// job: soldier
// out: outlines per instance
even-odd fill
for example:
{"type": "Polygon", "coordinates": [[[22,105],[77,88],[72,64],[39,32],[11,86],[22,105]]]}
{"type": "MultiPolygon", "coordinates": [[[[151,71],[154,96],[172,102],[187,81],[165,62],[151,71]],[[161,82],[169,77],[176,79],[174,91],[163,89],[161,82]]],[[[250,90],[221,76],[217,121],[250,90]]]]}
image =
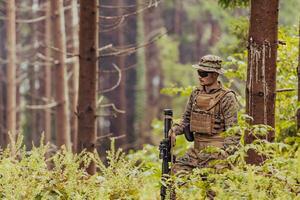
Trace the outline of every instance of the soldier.
{"type": "Polygon", "coordinates": [[[176,174],[180,172],[188,173],[197,167],[205,167],[209,165],[209,161],[216,159],[221,159],[227,156],[219,153],[204,153],[203,149],[208,146],[213,146],[223,148],[227,145],[238,143],[238,138],[229,138],[225,139],[219,134],[237,123],[237,118],[238,104],[235,93],[231,90],[224,88],[218,80],[219,75],[223,73],[222,65],[222,61],[220,57],[212,55],[207,55],[202,57],[197,65],[193,65],[197,70],[199,76],[200,86],[193,90],[187,103],[181,122],[173,125],[169,132],[169,137],[174,145],[176,136],[182,134],[187,131],[186,136],[190,134],[194,140],[194,147],[188,150],[184,156],[176,160],[171,169],[171,173],[176,174]]]}

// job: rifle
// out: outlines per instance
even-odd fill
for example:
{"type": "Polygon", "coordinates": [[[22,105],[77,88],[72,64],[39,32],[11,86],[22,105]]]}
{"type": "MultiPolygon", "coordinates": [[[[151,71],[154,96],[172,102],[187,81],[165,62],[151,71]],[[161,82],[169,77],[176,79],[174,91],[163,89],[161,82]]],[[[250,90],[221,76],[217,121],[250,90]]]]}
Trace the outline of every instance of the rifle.
{"type": "MultiPolygon", "coordinates": [[[[159,158],[162,159],[162,180],[163,182],[163,177],[165,174],[169,174],[170,170],[169,163],[173,161],[173,158],[171,150],[172,146],[171,141],[168,136],[168,133],[171,128],[172,124],[172,120],[173,112],[171,109],[165,109],[164,112],[164,139],[160,142],[159,149],[160,151],[159,158]]],[[[165,185],[162,185],[161,187],[160,196],[161,194],[161,199],[164,200],[166,196],[166,189],[167,189],[165,185]]]]}

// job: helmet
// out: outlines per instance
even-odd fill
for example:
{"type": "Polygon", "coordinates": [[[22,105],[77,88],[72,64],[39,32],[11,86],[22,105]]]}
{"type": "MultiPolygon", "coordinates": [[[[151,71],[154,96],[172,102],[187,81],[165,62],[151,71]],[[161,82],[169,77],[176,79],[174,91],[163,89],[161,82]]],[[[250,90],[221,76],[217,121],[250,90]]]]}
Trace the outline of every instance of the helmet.
{"type": "Polygon", "coordinates": [[[222,64],[221,66],[222,60],[219,56],[211,55],[204,55],[200,60],[198,64],[192,65],[195,68],[204,71],[211,72],[215,72],[219,74],[223,74],[224,73],[224,69],[222,69],[222,64]]]}

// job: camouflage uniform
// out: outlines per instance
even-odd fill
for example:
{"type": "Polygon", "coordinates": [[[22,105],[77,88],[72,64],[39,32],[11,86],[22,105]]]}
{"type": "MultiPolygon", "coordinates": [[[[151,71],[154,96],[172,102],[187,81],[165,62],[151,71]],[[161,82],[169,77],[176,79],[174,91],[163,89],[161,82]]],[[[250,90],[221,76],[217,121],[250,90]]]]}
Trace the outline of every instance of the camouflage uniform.
{"type": "MultiPolygon", "coordinates": [[[[237,123],[237,118],[238,104],[235,93],[233,91],[223,88],[219,81],[219,86],[208,91],[207,92],[203,86],[198,87],[192,92],[188,101],[180,124],[174,124],[177,128],[175,134],[178,135],[183,134],[184,127],[196,122],[196,130],[201,132],[194,132],[194,148],[189,149],[184,156],[176,160],[172,167],[172,173],[176,174],[180,171],[186,173],[190,172],[194,167],[208,167],[210,160],[223,159],[233,152],[229,152],[230,147],[237,145],[239,138],[233,137],[224,139],[219,134],[237,123]],[[203,103],[198,106],[198,98],[205,96],[213,98],[215,103],[213,106],[212,118],[206,124],[200,121],[205,121],[205,116],[197,118],[191,119],[194,112],[198,112],[197,110],[203,103]],[[223,153],[218,152],[212,153],[206,153],[203,149],[208,146],[216,146],[224,149],[223,153]],[[211,128],[207,130],[207,126],[211,126],[211,128]],[[197,129],[197,124],[199,121],[198,128],[200,129],[197,129]]],[[[203,57],[197,65],[192,66],[203,71],[210,71],[219,73],[219,74],[223,73],[221,66],[221,61],[220,57],[208,55],[203,57]]],[[[223,166],[213,166],[217,168],[223,166]]]]}

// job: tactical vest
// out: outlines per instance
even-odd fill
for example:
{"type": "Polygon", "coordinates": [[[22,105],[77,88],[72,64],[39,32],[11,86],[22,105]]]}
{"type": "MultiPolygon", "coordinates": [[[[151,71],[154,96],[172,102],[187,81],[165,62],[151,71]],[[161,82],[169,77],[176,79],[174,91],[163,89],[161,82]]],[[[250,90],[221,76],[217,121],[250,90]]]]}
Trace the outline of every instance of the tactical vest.
{"type": "Polygon", "coordinates": [[[216,134],[214,130],[215,121],[217,117],[221,118],[224,123],[224,117],[222,116],[217,116],[221,114],[219,113],[218,113],[217,106],[224,96],[228,93],[233,91],[226,89],[222,89],[217,92],[212,94],[198,94],[195,98],[192,107],[190,122],[190,131],[192,132],[199,133],[207,135],[212,135],[216,134]]]}

